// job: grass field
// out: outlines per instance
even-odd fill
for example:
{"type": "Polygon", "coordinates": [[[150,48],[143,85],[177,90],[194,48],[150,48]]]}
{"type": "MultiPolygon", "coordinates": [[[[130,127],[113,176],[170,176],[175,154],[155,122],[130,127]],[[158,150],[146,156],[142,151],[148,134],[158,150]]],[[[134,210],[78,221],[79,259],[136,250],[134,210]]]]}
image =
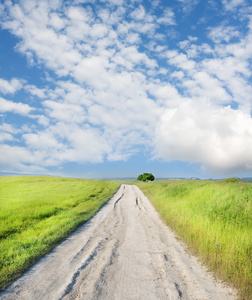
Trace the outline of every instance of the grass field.
{"type": "Polygon", "coordinates": [[[105,181],[33,176],[14,176],[12,177],[0,177],[0,289],[2,290],[14,279],[18,277],[30,266],[42,256],[47,253],[56,245],[70,234],[80,225],[92,217],[95,213],[116,191],[121,183],[114,181],[105,181]]]}
{"type": "Polygon", "coordinates": [[[199,255],[207,264],[219,277],[235,286],[239,290],[242,299],[252,299],[252,192],[252,184],[230,180],[220,182],[208,181],[179,181],[175,182],[163,181],[159,181],[144,183],[138,182],[137,184],[148,198],[149,198],[166,223],[182,238],[195,254],[199,255]]]}

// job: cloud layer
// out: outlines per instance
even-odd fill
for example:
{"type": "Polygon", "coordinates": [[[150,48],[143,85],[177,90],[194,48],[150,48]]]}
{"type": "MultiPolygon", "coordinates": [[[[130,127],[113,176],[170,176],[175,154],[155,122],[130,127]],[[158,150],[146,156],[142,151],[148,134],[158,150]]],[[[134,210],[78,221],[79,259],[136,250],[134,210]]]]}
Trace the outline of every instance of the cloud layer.
{"type": "MultiPolygon", "coordinates": [[[[13,171],[40,172],[67,162],[81,163],[125,160],[138,153],[148,153],[153,159],[176,160],[201,163],[203,168],[218,173],[252,172],[252,121],[251,116],[252,94],[251,80],[252,24],[251,8],[246,1],[221,1],[221,23],[217,25],[198,16],[198,25],[193,25],[190,33],[181,29],[199,5],[199,1],[174,1],[170,7],[160,1],[147,2],[119,1],[34,1],[23,0],[19,1],[4,1],[0,8],[1,23],[2,29],[7,30],[17,39],[15,50],[26,57],[30,68],[40,68],[43,72],[43,80],[33,84],[26,78],[0,78],[0,112],[2,119],[0,141],[1,170],[13,171]],[[196,31],[195,26],[199,28],[204,23],[204,28],[196,31]]],[[[218,8],[216,1],[209,1],[206,7],[214,11],[218,8]]]]}

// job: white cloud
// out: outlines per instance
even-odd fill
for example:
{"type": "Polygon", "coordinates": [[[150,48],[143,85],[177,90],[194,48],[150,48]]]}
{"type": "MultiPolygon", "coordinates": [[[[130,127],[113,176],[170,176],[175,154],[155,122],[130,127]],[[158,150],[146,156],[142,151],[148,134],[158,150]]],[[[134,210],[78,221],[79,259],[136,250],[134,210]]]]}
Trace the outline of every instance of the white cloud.
{"type": "Polygon", "coordinates": [[[162,83],[154,84],[151,83],[148,90],[151,95],[153,95],[157,102],[162,108],[165,107],[173,107],[177,106],[180,102],[182,98],[177,89],[169,83],[161,84],[162,83]]]}
{"type": "Polygon", "coordinates": [[[56,13],[52,13],[50,16],[50,19],[48,23],[50,25],[56,30],[58,31],[62,29],[66,26],[66,21],[67,23],[66,19],[62,18],[57,14],[56,13]]]}
{"type": "Polygon", "coordinates": [[[82,123],[86,118],[85,114],[86,115],[85,111],[80,105],[64,103],[46,100],[43,103],[44,106],[49,109],[48,113],[50,117],[51,118],[71,123],[73,122],[76,123],[82,123]]]}
{"type": "Polygon", "coordinates": [[[87,128],[76,128],[73,132],[67,134],[68,139],[72,146],[72,149],[68,149],[65,153],[62,154],[62,159],[68,161],[91,162],[103,162],[104,158],[107,153],[111,151],[111,147],[110,147],[109,143],[98,130],[94,128],[90,128],[86,127],[87,128]]]}
{"type": "Polygon", "coordinates": [[[18,131],[17,129],[13,127],[13,125],[6,123],[2,123],[4,124],[0,125],[0,128],[2,132],[5,132],[13,134],[17,133],[18,131]]]}
{"type": "Polygon", "coordinates": [[[141,64],[145,64],[148,68],[154,68],[158,65],[157,64],[155,60],[151,60],[145,53],[140,53],[137,48],[138,47],[132,46],[128,47],[125,47],[118,53],[114,56],[113,61],[124,66],[125,67],[131,70],[134,67],[141,64]]]}
{"type": "Polygon", "coordinates": [[[176,25],[175,17],[175,13],[171,10],[173,9],[167,8],[164,12],[162,17],[158,18],[157,21],[158,23],[168,25],[176,25]]]}
{"type": "Polygon", "coordinates": [[[94,24],[92,27],[91,31],[89,33],[92,39],[93,38],[101,38],[107,35],[109,31],[107,26],[102,24],[94,24]]]}
{"type": "Polygon", "coordinates": [[[193,100],[187,100],[176,108],[168,110],[164,113],[157,127],[156,136],[156,150],[158,156],[170,161],[177,160],[202,163],[204,167],[219,172],[232,171],[251,170],[252,164],[251,152],[252,150],[252,120],[251,115],[240,111],[234,110],[229,107],[221,107],[215,106],[207,102],[200,102],[193,100]]]}
{"type": "Polygon", "coordinates": [[[32,118],[37,119],[38,124],[43,126],[45,127],[49,126],[50,122],[50,118],[49,120],[46,116],[42,115],[37,115],[35,116],[31,116],[32,118]]]}
{"type": "Polygon", "coordinates": [[[39,62],[43,62],[50,68],[56,71],[60,75],[67,75],[70,70],[72,65],[78,63],[81,57],[77,51],[72,47],[72,41],[68,39],[66,35],[56,33],[54,29],[50,28],[48,10],[46,2],[41,2],[33,10],[29,11],[26,15],[22,9],[22,7],[17,4],[10,7],[9,12],[10,16],[14,18],[4,22],[3,27],[12,31],[16,35],[23,39],[22,41],[18,46],[19,51],[27,55],[27,56],[34,64],[34,55],[36,56],[39,62]]]}
{"type": "Polygon", "coordinates": [[[140,36],[138,33],[129,33],[126,38],[127,39],[125,39],[127,43],[132,44],[137,44],[141,41],[140,36]]]}
{"type": "Polygon", "coordinates": [[[23,80],[21,80],[14,78],[9,81],[0,78],[0,92],[4,94],[13,94],[17,91],[23,87],[23,84],[26,82],[23,80]]]}
{"type": "Polygon", "coordinates": [[[117,6],[123,5],[123,0],[101,0],[101,2],[107,2],[111,4],[112,5],[119,5],[117,6]]]}
{"type": "Polygon", "coordinates": [[[41,99],[44,99],[46,96],[46,89],[40,89],[38,88],[34,85],[28,85],[28,84],[24,86],[24,89],[31,95],[36,96],[41,99]]]}
{"type": "Polygon", "coordinates": [[[174,72],[173,72],[171,76],[180,80],[181,82],[184,77],[185,76],[183,72],[181,71],[176,71],[174,72]]]}
{"type": "Polygon", "coordinates": [[[226,104],[232,102],[232,97],[228,94],[221,81],[211,76],[205,72],[196,72],[188,81],[188,79],[183,81],[183,85],[187,88],[189,92],[192,97],[198,97],[205,98],[209,100],[213,103],[226,104]]]}
{"type": "Polygon", "coordinates": [[[33,109],[33,108],[26,104],[24,104],[20,102],[17,103],[17,102],[10,101],[0,97],[0,112],[6,113],[7,112],[11,112],[22,115],[27,116],[33,109]]]}
{"type": "Polygon", "coordinates": [[[73,71],[73,75],[76,80],[81,83],[85,83],[93,87],[94,88],[98,88],[98,89],[106,87],[107,73],[107,68],[109,67],[109,63],[106,57],[92,56],[93,57],[83,58],[81,61],[74,69],[73,71]]]}
{"type": "Polygon", "coordinates": [[[191,13],[191,12],[199,2],[199,0],[176,0],[181,3],[183,7],[183,12],[185,12],[187,14],[191,13]]]}
{"type": "Polygon", "coordinates": [[[5,141],[13,141],[14,139],[12,135],[8,133],[4,132],[0,132],[0,143],[4,142],[5,141]]]}
{"type": "Polygon", "coordinates": [[[198,37],[188,36],[188,38],[191,42],[199,40],[198,39],[198,37]]]}
{"type": "Polygon", "coordinates": [[[49,132],[41,132],[37,134],[32,133],[28,133],[23,135],[23,138],[26,143],[29,147],[29,148],[36,149],[44,149],[61,148],[58,143],[54,136],[49,132]]]}
{"type": "Polygon", "coordinates": [[[188,56],[175,50],[168,50],[165,54],[165,55],[168,59],[169,64],[177,66],[177,67],[187,71],[190,73],[194,71],[196,67],[196,62],[188,58],[188,56]]]}
{"type": "Polygon", "coordinates": [[[3,122],[1,126],[0,124],[0,143],[4,143],[15,142],[18,140],[16,137],[19,133],[21,133],[23,129],[21,128],[15,128],[13,125],[6,123],[3,122]]]}
{"type": "Polygon", "coordinates": [[[120,23],[124,18],[125,13],[125,9],[123,6],[119,6],[121,7],[117,7],[114,11],[111,12],[109,9],[100,8],[102,9],[98,10],[98,15],[101,19],[104,22],[109,25],[116,25],[120,24],[120,23]]]}
{"type": "Polygon", "coordinates": [[[81,40],[85,40],[85,38],[88,34],[88,33],[91,28],[89,24],[92,20],[92,11],[87,9],[86,11],[85,9],[78,7],[70,7],[67,12],[67,16],[69,21],[69,23],[66,28],[66,32],[69,37],[75,41],[81,40]]]}
{"type": "Polygon", "coordinates": [[[183,41],[179,42],[179,45],[181,49],[185,49],[186,48],[190,45],[190,41],[188,40],[183,41]]]}
{"type": "MultiPolygon", "coordinates": [[[[44,156],[48,163],[57,165],[63,162],[78,162],[80,163],[91,162],[95,163],[103,161],[107,153],[111,151],[110,141],[106,140],[104,136],[100,130],[89,126],[90,125],[66,124],[65,122],[61,121],[52,126],[47,131],[29,135],[25,135],[26,142],[31,147],[39,150],[40,151],[44,149],[44,156]],[[48,138],[49,144],[44,145],[44,143],[48,138]]],[[[43,162],[41,161],[41,166],[43,162]]]]}
{"type": "Polygon", "coordinates": [[[215,76],[220,79],[229,91],[232,96],[233,101],[239,103],[240,107],[243,107],[250,111],[252,107],[252,87],[248,83],[248,82],[245,78],[249,76],[250,72],[248,64],[244,61],[231,56],[224,59],[220,59],[204,60],[203,64],[207,71],[215,76]]]}
{"type": "Polygon", "coordinates": [[[234,38],[240,38],[241,33],[234,27],[232,26],[226,26],[222,25],[214,28],[210,28],[209,37],[216,43],[220,43],[224,41],[227,43],[228,43],[234,38]]]}
{"type": "Polygon", "coordinates": [[[146,16],[145,10],[143,6],[141,4],[139,7],[134,10],[131,14],[131,17],[136,20],[145,20],[146,16]]]}
{"type": "Polygon", "coordinates": [[[225,9],[230,11],[233,10],[239,6],[241,6],[246,3],[246,0],[221,0],[222,4],[224,5],[225,9]]]}
{"type": "Polygon", "coordinates": [[[74,4],[87,3],[93,3],[96,1],[94,0],[74,0],[73,2],[74,4]]]}
{"type": "Polygon", "coordinates": [[[16,172],[33,173],[31,174],[38,173],[47,173],[47,170],[41,166],[37,166],[39,165],[36,163],[41,161],[41,155],[37,153],[31,153],[27,148],[15,146],[12,146],[0,144],[0,161],[1,171],[4,172],[16,172]]]}

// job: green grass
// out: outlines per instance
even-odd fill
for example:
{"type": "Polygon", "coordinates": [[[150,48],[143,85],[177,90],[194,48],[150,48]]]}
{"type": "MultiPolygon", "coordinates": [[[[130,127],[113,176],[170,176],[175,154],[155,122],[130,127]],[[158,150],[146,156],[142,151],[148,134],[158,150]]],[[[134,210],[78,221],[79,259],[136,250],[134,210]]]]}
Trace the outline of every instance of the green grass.
{"type": "Polygon", "coordinates": [[[2,290],[6,288],[10,282],[20,276],[23,272],[82,224],[92,217],[95,213],[103,204],[109,200],[119,187],[120,183],[115,181],[105,181],[50,177],[28,176],[14,176],[12,177],[0,177],[0,289],[2,290]]]}
{"type": "Polygon", "coordinates": [[[206,262],[210,269],[215,271],[218,277],[235,286],[238,290],[242,299],[252,299],[252,200],[252,183],[237,182],[233,179],[219,182],[209,181],[180,181],[174,182],[164,181],[160,181],[144,183],[137,182],[137,184],[148,198],[149,198],[163,219],[187,244],[195,254],[199,255],[204,262],[206,262]]]}

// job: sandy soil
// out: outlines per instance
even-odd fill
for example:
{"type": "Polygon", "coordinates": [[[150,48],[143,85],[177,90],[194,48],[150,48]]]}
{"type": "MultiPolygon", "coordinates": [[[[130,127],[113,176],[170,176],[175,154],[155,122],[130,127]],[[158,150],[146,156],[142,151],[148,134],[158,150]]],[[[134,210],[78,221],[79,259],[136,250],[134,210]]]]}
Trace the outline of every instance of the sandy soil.
{"type": "Polygon", "coordinates": [[[165,226],[148,200],[136,186],[122,185],[114,197],[87,223],[76,231],[73,235],[60,245],[51,253],[36,264],[32,269],[19,279],[6,291],[0,295],[0,299],[37,299],[92,299],[127,300],[184,299],[201,300],[210,299],[214,300],[235,299],[235,292],[218,282],[198,263],[196,258],[188,255],[169,228],[165,226]]]}

